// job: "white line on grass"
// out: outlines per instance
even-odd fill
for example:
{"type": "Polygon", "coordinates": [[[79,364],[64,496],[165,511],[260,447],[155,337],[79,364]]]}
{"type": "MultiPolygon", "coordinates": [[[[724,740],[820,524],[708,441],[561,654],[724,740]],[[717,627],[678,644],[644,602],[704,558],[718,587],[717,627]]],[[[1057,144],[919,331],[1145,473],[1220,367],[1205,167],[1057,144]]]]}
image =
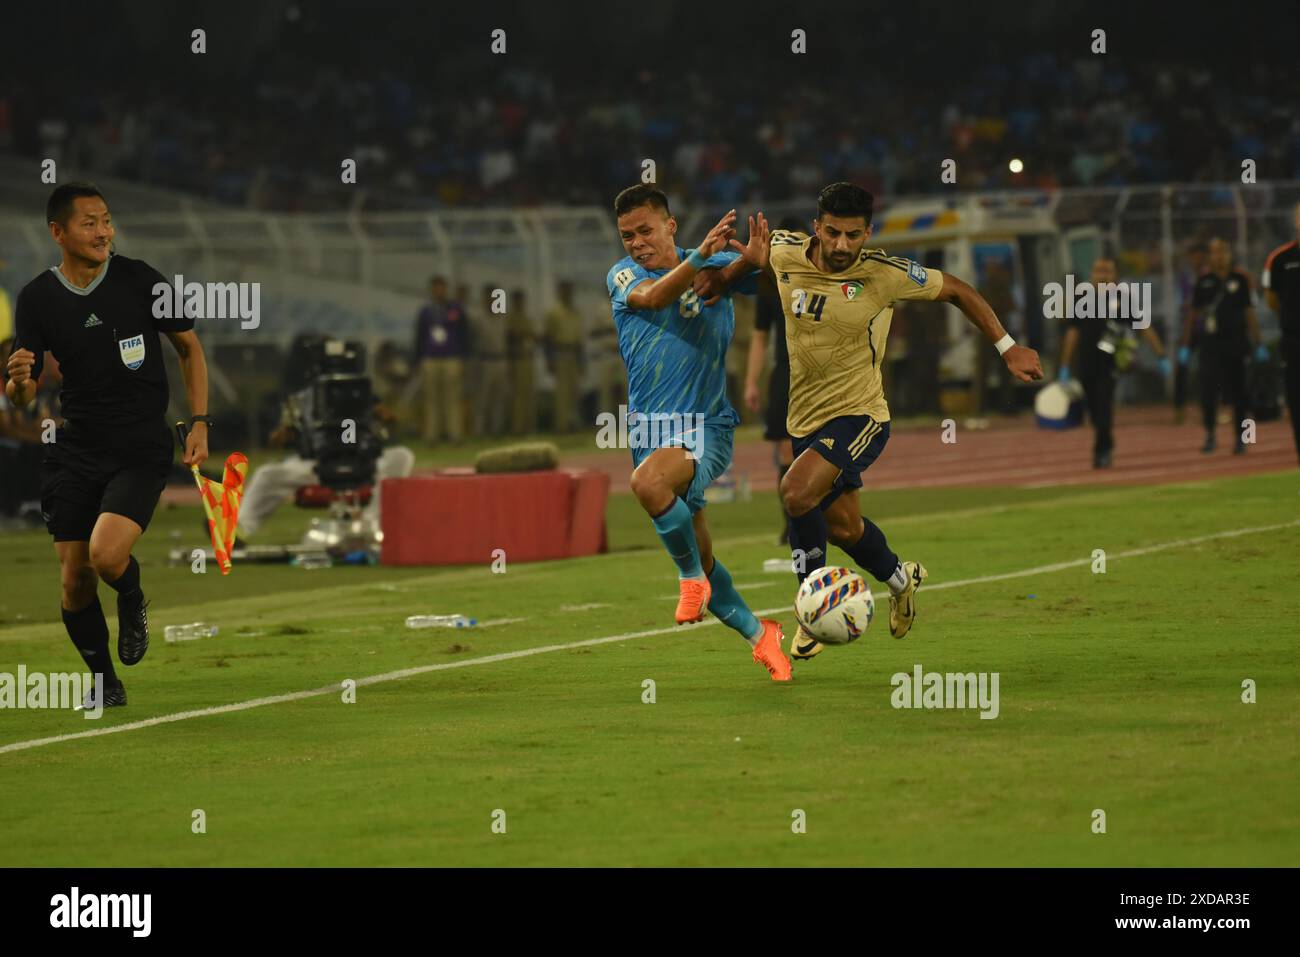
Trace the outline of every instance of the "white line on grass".
{"type": "MultiPolygon", "coordinates": [[[[136,730],[201,717],[243,711],[274,704],[297,701],[340,693],[342,684],[332,684],[321,688],[259,698],[232,704],[180,712],[103,728],[11,743],[0,747],[0,754],[29,749],[66,741],[136,730]]],[[[681,631],[683,626],[671,626],[554,645],[549,645],[444,663],[419,666],[356,679],[357,686],[367,686],[440,671],[519,659],[552,652],[606,644],[681,631]]],[[[1123,551],[1108,555],[1108,559],[1137,557],[1175,548],[1186,547],[1210,541],[1300,526],[1300,519],[1290,522],[1230,530],[1123,551]]],[[[1091,564],[1091,558],[1044,565],[1022,570],[925,585],[927,592],[1049,573],[1091,564]]],[[[769,615],[788,610],[788,605],[755,611],[756,615],[769,615]]],[[[721,624],[712,618],[688,628],[697,628],[721,624]]]]}

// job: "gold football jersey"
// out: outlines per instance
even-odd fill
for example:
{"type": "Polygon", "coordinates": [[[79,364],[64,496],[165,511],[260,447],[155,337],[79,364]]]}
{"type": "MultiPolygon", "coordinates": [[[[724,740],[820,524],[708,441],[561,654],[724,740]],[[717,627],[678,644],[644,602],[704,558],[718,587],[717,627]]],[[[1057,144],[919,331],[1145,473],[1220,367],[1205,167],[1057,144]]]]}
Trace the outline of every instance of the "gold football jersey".
{"type": "Polygon", "coordinates": [[[772,233],[770,261],[786,318],[785,325],[790,365],[790,384],[787,429],[795,437],[806,436],[836,416],[867,415],[882,423],[890,418],[882,387],[882,366],[894,303],[903,300],[932,300],[938,297],[944,280],[941,272],[903,258],[887,256],[883,250],[864,248],[856,263],[839,273],[822,273],[808,258],[814,238],[802,233],[779,230],[772,233]]]}

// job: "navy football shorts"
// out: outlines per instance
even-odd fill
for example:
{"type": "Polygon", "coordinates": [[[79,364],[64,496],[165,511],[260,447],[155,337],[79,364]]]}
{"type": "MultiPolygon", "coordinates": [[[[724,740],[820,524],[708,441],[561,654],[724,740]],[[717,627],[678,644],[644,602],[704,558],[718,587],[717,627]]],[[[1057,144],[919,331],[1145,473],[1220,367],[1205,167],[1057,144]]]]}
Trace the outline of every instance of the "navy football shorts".
{"type": "Polygon", "coordinates": [[[879,422],[866,415],[836,417],[805,437],[792,437],[792,450],[796,459],[810,447],[841,471],[830,491],[820,504],[824,510],[846,490],[861,488],[863,483],[861,475],[878,457],[887,443],[890,432],[890,421],[879,422]]]}

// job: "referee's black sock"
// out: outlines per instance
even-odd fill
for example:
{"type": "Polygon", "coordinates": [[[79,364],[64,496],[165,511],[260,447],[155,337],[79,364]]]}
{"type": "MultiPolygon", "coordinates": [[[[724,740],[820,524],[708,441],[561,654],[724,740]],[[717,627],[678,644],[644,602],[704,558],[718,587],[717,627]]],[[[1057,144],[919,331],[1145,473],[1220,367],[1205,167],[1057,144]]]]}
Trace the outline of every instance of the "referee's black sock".
{"type": "Polygon", "coordinates": [[[140,588],[140,575],[138,563],[132,554],[128,559],[128,563],[122,575],[111,581],[107,578],[101,578],[109,587],[114,589],[121,598],[136,598],[140,588]]]}
{"type": "Polygon", "coordinates": [[[796,576],[801,583],[812,572],[826,565],[826,551],[828,544],[828,531],[824,513],[820,507],[816,506],[801,516],[791,516],[789,526],[789,541],[792,552],[797,559],[799,550],[803,552],[802,571],[796,572],[796,576]]]}
{"type": "Polygon", "coordinates": [[[61,609],[63,622],[71,639],[91,673],[103,674],[107,684],[119,684],[109,652],[109,629],[97,595],[89,605],[78,611],[61,609]]]}
{"type": "Polygon", "coordinates": [[[864,532],[856,544],[844,549],[860,567],[866,570],[880,582],[888,582],[900,566],[898,557],[889,547],[885,536],[881,529],[864,516],[864,532]]]}

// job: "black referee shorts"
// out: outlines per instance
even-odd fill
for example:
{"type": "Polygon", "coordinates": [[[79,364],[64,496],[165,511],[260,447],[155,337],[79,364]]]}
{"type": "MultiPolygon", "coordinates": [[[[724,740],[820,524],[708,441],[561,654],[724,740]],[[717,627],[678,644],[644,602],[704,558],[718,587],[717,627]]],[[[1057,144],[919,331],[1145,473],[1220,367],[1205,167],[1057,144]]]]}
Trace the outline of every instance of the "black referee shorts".
{"type": "Polygon", "coordinates": [[[70,426],[57,429],[55,441],[47,446],[42,466],[41,508],[46,527],[56,542],[88,541],[100,513],[122,514],[146,530],[166,483],[174,455],[171,436],[166,424],[160,420],[156,429],[148,427],[128,433],[105,434],[97,430],[84,432],[70,426]]]}
{"type": "Polygon", "coordinates": [[[792,437],[792,449],[795,460],[810,447],[841,471],[830,492],[821,502],[821,508],[825,509],[846,490],[861,488],[863,484],[861,475],[878,457],[889,439],[890,422],[878,422],[868,415],[836,417],[804,437],[792,437]]]}

